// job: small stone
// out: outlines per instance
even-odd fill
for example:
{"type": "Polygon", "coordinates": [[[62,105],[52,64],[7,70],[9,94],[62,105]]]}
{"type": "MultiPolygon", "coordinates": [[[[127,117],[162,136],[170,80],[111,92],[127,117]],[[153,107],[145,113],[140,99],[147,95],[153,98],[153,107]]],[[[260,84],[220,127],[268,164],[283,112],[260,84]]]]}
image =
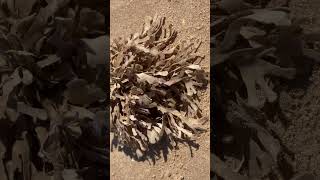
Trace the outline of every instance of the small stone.
{"type": "Polygon", "coordinates": [[[182,19],[182,25],[185,25],[186,23],[185,19],[182,19]]]}
{"type": "Polygon", "coordinates": [[[162,180],[165,176],[165,174],[163,172],[160,177],[162,180]]]}
{"type": "Polygon", "coordinates": [[[168,171],[167,171],[165,176],[167,177],[171,177],[172,174],[168,171]]]}
{"type": "Polygon", "coordinates": [[[197,26],[196,29],[199,30],[203,29],[203,26],[197,26]]]}
{"type": "Polygon", "coordinates": [[[184,176],[176,176],[175,180],[184,180],[184,176]]]}
{"type": "Polygon", "coordinates": [[[179,163],[179,166],[177,167],[183,168],[184,164],[183,163],[179,163]]]}

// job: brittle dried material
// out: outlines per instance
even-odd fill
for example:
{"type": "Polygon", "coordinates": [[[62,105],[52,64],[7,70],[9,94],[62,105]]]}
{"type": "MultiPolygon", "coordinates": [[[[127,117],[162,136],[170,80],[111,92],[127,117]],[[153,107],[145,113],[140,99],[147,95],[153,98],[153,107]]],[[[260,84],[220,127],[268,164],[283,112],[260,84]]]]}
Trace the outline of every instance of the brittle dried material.
{"type": "Polygon", "coordinates": [[[203,58],[196,53],[200,45],[200,41],[193,39],[179,43],[174,43],[178,33],[173,29],[172,25],[165,26],[165,18],[156,15],[153,18],[147,17],[141,32],[133,34],[128,39],[115,39],[111,46],[111,76],[110,80],[111,88],[110,94],[111,104],[111,125],[116,137],[124,144],[135,150],[138,157],[142,156],[148,151],[151,144],[157,144],[163,136],[167,136],[174,145],[176,140],[191,139],[200,127],[201,119],[201,112],[196,98],[200,89],[206,86],[208,82],[207,77],[207,73],[198,65],[203,58]]]}
{"type": "Polygon", "coordinates": [[[300,20],[292,18],[288,5],[288,1],[241,1],[217,0],[212,3],[213,12],[211,26],[212,30],[211,45],[211,67],[215,73],[217,92],[217,105],[216,110],[219,118],[215,119],[214,125],[220,125],[216,129],[216,147],[222,147],[213,152],[219,167],[213,169],[215,175],[227,180],[236,178],[261,179],[286,179],[315,178],[310,174],[304,174],[294,177],[292,166],[289,162],[293,161],[293,154],[284,146],[271,125],[275,120],[285,118],[280,115],[282,109],[276,110],[270,109],[269,106],[279,106],[278,92],[284,90],[283,85],[290,80],[294,80],[293,84],[302,84],[308,81],[314,63],[319,62],[320,55],[315,46],[315,42],[320,40],[318,32],[305,33],[300,25],[300,20]],[[229,167],[228,161],[239,164],[236,169],[229,167]],[[271,4],[278,4],[282,7],[276,7],[271,4]],[[245,157],[245,162],[240,158],[245,157]],[[226,172],[233,175],[227,176],[226,172]]]}
{"type": "MultiPolygon", "coordinates": [[[[212,46],[216,46],[212,53],[213,60],[212,65],[215,66],[222,63],[233,66],[237,66],[240,72],[241,77],[247,89],[248,103],[255,107],[262,107],[267,102],[275,102],[277,98],[276,94],[272,89],[272,82],[268,80],[270,75],[275,75],[282,78],[289,79],[310,75],[309,62],[302,62],[306,59],[317,59],[316,51],[309,50],[304,47],[305,41],[313,41],[309,38],[317,36],[315,34],[305,35],[297,23],[299,21],[293,21],[289,16],[290,11],[286,8],[280,8],[250,9],[241,9],[233,13],[227,18],[222,18],[225,23],[225,31],[222,31],[215,35],[215,40],[212,46]],[[257,84],[264,93],[264,98],[258,97],[257,92],[257,84]],[[273,68],[272,72],[280,72],[275,74],[266,73],[273,68]],[[296,51],[291,51],[293,47],[296,51]],[[264,65],[256,65],[261,63],[264,65]],[[273,49],[272,52],[268,50],[273,49]]],[[[314,37],[313,42],[317,40],[314,37]]],[[[212,28],[216,28],[217,24],[212,28]]]]}
{"type": "Polygon", "coordinates": [[[108,39],[104,25],[105,15],[100,7],[101,1],[89,3],[82,1],[60,0],[32,0],[28,1],[6,0],[0,0],[0,7],[0,122],[1,126],[0,145],[0,153],[1,157],[0,168],[1,180],[36,179],[43,180],[84,179],[103,179],[107,178],[108,149],[109,145],[108,138],[107,117],[100,114],[107,114],[106,105],[107,100],[105,94],[106,90],[105,83],[106,76],[101,73],[107,71],[106,63],[108,50],[106,46],[108,39]],[[102,170],[104,174],[94,174],[87,169],[95,169],[102,170]]]}
{"type": "Polygon", "coordinates": [[[226,116],[227,120],[231,122],[241,128],[247,130],[252,131],[252,136],[249,141],[249,157],[247,157],[249,162],[249,174],[251,170],[253,174],[250,174],[250,176],[258,178],[270,174],[271,170],[278,166],[276,163],[278,162],[278,158],[282,150],[282,148],[278,140],[273,137],[265,127],[261,126],[265,123],[264,121],[266,118],[262,111],[253,108],[246,105],[242,99],[238,97],[238,104],[231,101],[226,116]],[[257,161],[259,161],[259,166],[257,166],[257,161]]]}
{"type": "Polygon", "coordinates": [[[211,167],[212,171],[216,172],[219,176],[227,180],[249,180],[249,178],[245,176],[244,176],[232,171],[232,169],[228,167],[229,166],[220,159],[220,158],[213,154],[211,154],[211,163],[212,161],[211,167]]]}
{"type": "Polygon", "coordinates": [[[256,84],[257,85],[261,88],[265,95],[268,102],[273,102],[277,99],[277,95],[268,84],[266,80],[266,75],[269,75],[281,77],[289,79],[293,79],[295,75],[296,72],[294,68],[282,68],[279,66],[274,65],[261,59],[257,59],[259,60],[255,60],[252,64],[238,65],[242,77],[245,84],[247,88],[248,100],[248,104],[255,107],[261,107],[265,104],[260,102],[257,96],[256,84]]]}

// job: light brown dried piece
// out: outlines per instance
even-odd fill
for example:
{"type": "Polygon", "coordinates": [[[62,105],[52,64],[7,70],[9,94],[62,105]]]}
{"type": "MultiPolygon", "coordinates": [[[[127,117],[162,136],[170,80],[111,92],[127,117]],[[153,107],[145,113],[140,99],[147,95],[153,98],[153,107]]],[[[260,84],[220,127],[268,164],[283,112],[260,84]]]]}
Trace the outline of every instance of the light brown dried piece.
{"type": "Polygon", "coordinates": [[[141,33],[132,34],[128,39],[117,39],[113,41],[111,48],[111,77],[110,81],[111,87],[111,124],[116,137],[124,144],[135,150],[137,157],[142,157],[151,144],[157,144],[165,133],[171,141],[189,139],[193,137],[197,132],[199,124],[191,121],[197,121],[200,117],[201,112],[199,108],[196,98],[200,87],[204,87],[208,84],[207,74],[204,72],[199,64],[203,58],[196,53],[201,43],[197,40],[193,39],[179,43],[174,43],[177,33],[173,30],[172,26],[166,27],[164,23],[164,18],[156,15],[154,18],[147,18],[141,33]]]}

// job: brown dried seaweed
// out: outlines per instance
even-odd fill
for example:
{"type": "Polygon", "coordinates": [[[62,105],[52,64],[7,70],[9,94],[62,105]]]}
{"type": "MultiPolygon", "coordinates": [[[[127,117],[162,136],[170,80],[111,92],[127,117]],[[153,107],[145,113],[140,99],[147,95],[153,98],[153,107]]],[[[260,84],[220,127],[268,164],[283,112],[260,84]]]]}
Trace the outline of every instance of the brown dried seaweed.
{"type": "MultiPolygon", "coordinates": [[[[305,34],[299,23],[299,19],[292,19],[288,5],[288,1],[243,1],[239,0],[235,1],[223,0],[219,1],[212,1],[212,19],[211,26],[212,30],[211,45],[211,67],[215,73],[215,85],[217,89],[217,99],[212,103],[216,103],[217,118],[211,126],[220,125],[215,127],[216,147],[213,152],[217,163],[213,173],[217,177],[221,177],[227,180],[236,178],[243,179],[292,179],[315,178],[310,174],[304,174],[293,177],[294,173],[291,168],[290,162],[294,155],[283,145],[270,125],[271,121],[279,120],[288,120],[280,114],[282,109],[274,110],[268,106],[279,107],[278,93],[284,89],[282,85],[290,80],[295,80],[293,84],[306,83],[311,73],[313,62],[319,62],[320,54],[314,47],[320,36],[317,32],[305,34]],[[229,159],[233,162],[240,162],[239,166],[234,170],[228,164],[229,159]],[[275,7],[271,4],[281,4],[283,7],[275,7]]],[[[292,88],[290,82],[288,88],[292,88]]]]}
{"type": "Polygon", "coordinates": [[[107,162],[108,142],[101,140],[107,138],[108,130],[106,126],[107,116],[101,117],[102,112],[106,112],[105,81],[101,82],[100,78],[106,79],[106,76],[101,75],[101,71],[106,71],[105,63],[107,50],[106,45],[108,40],[104,26],[105,17],[100,7],[83,4],[84,1],[56,0],[32,0],[28,1],[2,0],[0,4],[0,120],[1,127],[0,146],[0,154],[1,158],[0,167],[1,180],[33,179],[42,180],[85,179],[86,176],[96,180],[99,176],[106,179],[106,175],[88,173],[87,169],[94,168],[105,169],[107,162]],[[75,18],[78,10],[80,18],[75,18]],[[88,21],[89,16],[95,18],[88,21]]]}
{"type": "Polygon", "coordinates": [[[200,123],[201,113],[196,99],[199,89],[206,86],[208,82],[206,72],[198,65],[203,58],[195,53],[200,45],[199,41],[194,39],[183,41],[177,45],[174,43],[178,33],[171,26],[165,27],[165,18],[156,15],[152,18],[148,17],[140,33],[133,34],[128,39],[115,39],[111,46],[111,77],[110,81],[111,87],[110,97],[111,101],[111,123],[116,137],[123,143],[136,151],[136,155],[139,157],[149,150],[150,144],[155,144],[159,142],[163,136],[167,136],[171,141],[187,139],[191,139],[197,131],[196,124],[200,123]]]}

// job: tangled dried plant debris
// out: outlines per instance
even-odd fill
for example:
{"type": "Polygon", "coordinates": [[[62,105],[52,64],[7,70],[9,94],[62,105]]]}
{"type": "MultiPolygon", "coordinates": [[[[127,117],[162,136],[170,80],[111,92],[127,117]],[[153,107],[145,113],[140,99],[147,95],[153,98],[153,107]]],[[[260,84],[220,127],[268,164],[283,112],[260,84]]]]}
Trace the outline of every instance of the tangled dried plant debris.
{"type": "Polygon", "coordinates": [[[279,107],[278,93],[282,90],[285,83],[290,84],[290,80],[304,84],[311,73],[313,62],[319,62],[320,54],[315,48],[315,41],[319,41],[319,33],[315,32],[307,34],[299,24],[301,20],[292,18],[288,7],[289,1],[273,1],[267,0],[263,1],[247,0],[221,0],[212,2],[212,18],[211,27],[212,31],[211,44],[212,51],[211,56],[211,67],[215,73],[215,85],[217,89],[217,107],[216,132],[216,146],[224,150],[215,149],[212,155],[216,161],[212,161],[213,171],[213,177],[217,179],[221,178],[226,180],[233,179],[315,179],[312,174],[302,174],[294,176],[294,172],[292,168],[293,154],[284,146],[271,125],[274,120],[281,119],[279,114],[281,110],[273,111],[269,106],[279,107]]]}
{"type": "Polygon", "coordinates": [[[0,0],[0,111],[0,154],[1,158],[0,167],[1,180],[33,179],[38,180],[58,180],[69,179],[78,180],[107,178],[106,166],[108,162],[107,153],[109,145],[105,140],[108,136],[106,103],[107,99],[104,93],[107,89],[105,79],[107,50],[106,45],[109,39],[106,35],[104,9],[100,7],[102,1],[91,1],[88,5],[84,1],[64,0],[32,0],[28,1],[6,0],[0,0]]]}
{"type": "Polygon", "coordinates": [[[200,89],[206,87],[208,82],[207,73],[201,68],[199,64],[203,58],[196,53],[200,45],[200,41],[195,39],[184,41],[176,45],[175,41],[178,33],[173,29],[172,25],[165,26],[165,18],[156,15],[152,18],[148,16],[141,32],[133,34],[126,39],[119,38],[114,40],[111,46],[111,76],[110,80],[111,88],[110,96],[111,102],[111,125],[116,138],[123,144],[134,150],[136,157],[140,158],[144,156],[152,144],[157,144],[164,136],[168,138],[174,147],[177,140],[192,139],[194,134],[198,133],[204,120],[201,114],[198,97],[200,89]]]}

